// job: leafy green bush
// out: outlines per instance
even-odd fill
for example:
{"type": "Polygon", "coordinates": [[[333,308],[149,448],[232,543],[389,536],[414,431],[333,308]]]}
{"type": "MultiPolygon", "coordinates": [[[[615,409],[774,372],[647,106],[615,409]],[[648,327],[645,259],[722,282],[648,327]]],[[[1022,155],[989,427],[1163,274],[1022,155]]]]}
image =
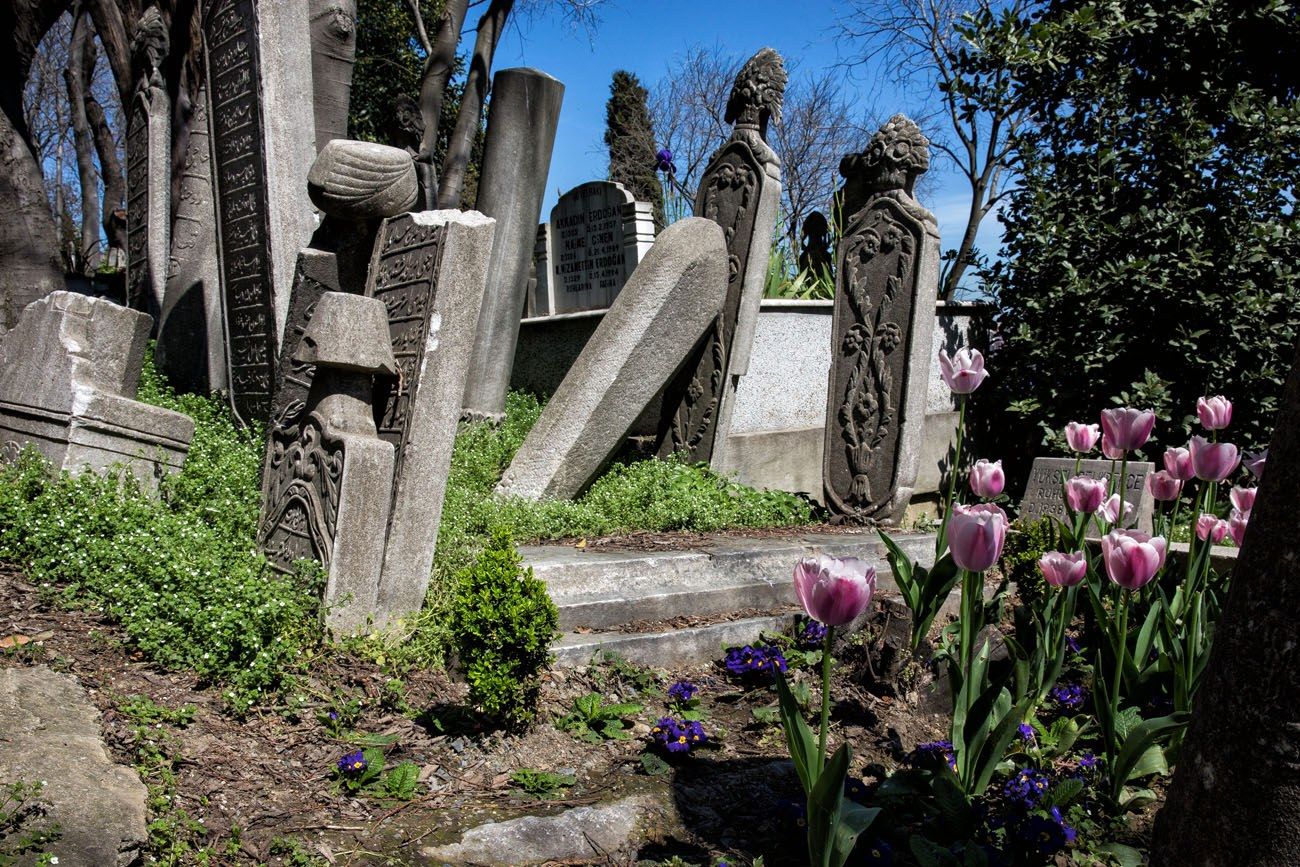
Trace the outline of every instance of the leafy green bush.
{"type": "Polygon", "coordinates": [[[533,716],[540,683],[539,674],[550,662],[550,645],[556,633],[559,615],[542,582],[534,577],[531,569],[521,569],[522,559],[505,533],[497,531],[475,564],[458,573],[452,607],[452,629],[461,665],[470,690],[470,700],[491,719],[510,725],[526,724],[533,716]]]}
{"type": "Polygon", "coordinates": [[[1044,517],[1036,521],[1020,519],[1013,523],[1006,537],[1000,562],[1000,567],[1006,580],[1016,583],[1021,600],[1026,604],[1037,605],[1044,597],[1045,585],[1037,564],[1044,553],[1057,548],[1057,532],[1051,517],[1044,517]]]}
{"type": "Polygon", "coordinates": [[[261,443],[258,432],[240,430],[218,399],[173,395],[147,366],[140,391],[141,398],[190,414],[197,424],[190,454],[180,474],[162,481],[158,499],[143,491],[133,478],[91,474],[52,476],[38,453],[27,449],[15,463],[0,467],[0,560],[18,563],[33,581],[46,585],[68,606],[101,611],[121,624],[132,647],[166,669],[190,669],[209,681],[229,684],[224,697],[239,712],[267,693],[281,690],[302,646],[318,639],[316,589],[309,580],[289,581],[270,570],[254,544],[258,507],[257,477],[261,443]]]}

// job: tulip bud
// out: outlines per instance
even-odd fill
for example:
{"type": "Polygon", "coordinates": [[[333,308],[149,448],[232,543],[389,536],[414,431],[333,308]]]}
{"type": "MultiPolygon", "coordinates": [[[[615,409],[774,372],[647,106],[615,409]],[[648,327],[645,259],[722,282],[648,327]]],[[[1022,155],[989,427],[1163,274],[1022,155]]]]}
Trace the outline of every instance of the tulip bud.
{"type": "Polygon", "coordinates": [[[1197,413],[1202,426],[1208,430],[1219,430],[1228,427],[1231,421],[1232,413],[1232,402],[1222,396],[1202,397],[1197,399],[1197,413]]]}
{"type": "Polygon", "coordinates": [[[1228,531],[1235,544],[1239,547],[1241,547],[1249,520],[1249,514],[1238,510],[1234,510],[1228,522],[1228,531]]]}
{"type": "Polygon", "coordinates": [[[1202,437],[1198,436],[1192,438],[1190,445],[1191,460],[1196,477],[1205,481],[1222,482],[1234,472],[1239,462],[1239,452],[1234,444],[1223,442],[1211,442],[1202,437]]]}
{"type": "Polygon", "coordinates": [[[1080,514],[1093,514],[1101,508],[1106,496],[1107,487],[1105,482],[1099,479],[1085,476],[1076,476],[1066,481],[1066,499],[1071,510],[1080,514]]]}
{"type": "Polygon", "coordinates": [[[876,587],[876,572],[874,567],[857,558],[838,558],[819,555],[799,560],[794,569],[794,581],[796,594],[806,613],[812,618],[828,626],[839,626],[853,621],[869,606],[876,587]]]}
{"type": "Polygon", "coordinates": [[[1111,524],[1120,523],[1127,525],[1132,516],[1134,509],[1134,504],[1130,502],[1124,502],[1124,512],[1123,521],[1119,522],[1119,511],[1121,500],[1120,494],[1116,493],[1104,502],[1100,509],[1100,513],[1105,521],[1111,524]]]}
{"type": "Polygon", "coordinates": [[[1183,484],[1182,480],[1172,475],[1166,469],[1148,474],[1146,481],[1148,490],[1154,499],[1160,501],[1173,501],[1178,499],[1181,495],[1183,484]]]}
{"type": "Polygon", "coordinates": [[[1113,448],[1122,452],[1132,451],[1144,445],[1150,437],[1155,423],[1154,411],[1126,407],[1122,408],[1103,410],[1101,414],[1101,424],[1105,438],[1109,439],[1113,448]]]}
{"type": "Polygon", "coordinates": [[[1234,486],[1230,492],[1230,500],[1235,510],[1240,512],[1248,516],[1253,509],[1258,489],[1254,487],[1246,488],[1248,487],[1234,486]]]}
{"type": "Polygon", "coordinates": [[[991,463],[985,459],[979,459],[969,472],[968,479],[971,491],[977,496],[987,499],[993,499],[1001,494],[1005,485],[1005,477],[1000,460],[991,463]]]}
{"type": "Polygon", "coordinates": [[[1212,540],[1212,544],[1219,544],[1229,533],[1229,523],[1212,514],[1203,513],[1198,516],[1195,527],[1197,537],[1202,541],[1212,540]]]}
{"type": "Polygon", "coordinates": [[[1109,437],[1103,434],[1101,441],[1101,450],[1104,458],[1114,461],[1118,461],[1123,459],[1125,455],[1124,450],[1117,448],[1109,437]]]}
{"type": "Polygon", "coordinates": [[[973,572],[983,572],[997,562],[1002,550],[1009,524],[1006,514],[1000,507],[989,503],[972,506],[955,505],[947,526],[948,542],[953,559],[960,568],[973,572]]]}
{"type": "Polygon", "coordinates": [[[1083,553],[1070,554],[1054,551],[1044,553],[1038,562],[1039,569],[1047,583],[1057,587],[1068,587],[1077,585],[1082,582],[1087,573],[1087,561],[1083,553]]]}
{"type": "Polygon", "coordinates": [[[976,390],[986,377],[987,373],[984,368],[984,361],[981,351],[964,348],[959,350],[950,358],[945,351],[940,350],[939,357],[941,376],[952,392],[956,394],[969,394],[976,390]]]}
{"type": "Polygon", "coordinates": [[[1257,479],[1262,481],[1262,474],[1264,470],[1268,455],[1268,449],[1264,448],[1261,452],[1248,454],[1243,462],[1246,467],[1257,479]]]}
{"type": "Polygon", "coordinates": [[[1166,470],[1173,478],[1184,481],[1194,478],[1195,474],[1192,466],[1190,452],[1187,448],[1174,447],[1166,450],[1163,457],[1163,462],[1166,470]]]}
{"type": "Polygon", "coordinates": [[[1065,429],[1065,437],[1071,449],[1082,454],[1090,453],[1095,447],[1101,434],[1099,425],[1086,425],[1082,423],[1073,421],[1068,423],[1065,429]]]}
{"type": "Polygon", "coordinates": [[[1150,582],[1164,565],[1167,547],[1164,537],[1154,537],[1138,531],[1113,530],[1101,539],[1102,558],[1109,579],[1114,583],[1128,590],[1136,590],[1150,582]]]}

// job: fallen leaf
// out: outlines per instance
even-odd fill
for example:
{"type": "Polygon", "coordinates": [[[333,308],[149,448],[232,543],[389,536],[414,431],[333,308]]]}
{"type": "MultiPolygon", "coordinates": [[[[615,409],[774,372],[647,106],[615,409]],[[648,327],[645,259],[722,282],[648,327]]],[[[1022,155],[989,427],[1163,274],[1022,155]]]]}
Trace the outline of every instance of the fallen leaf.
{"type": "Polygon", "coordinates": [[[587,546],[587,541],[585,538],[580,540],[576,543],[574,547],[578,549],[585,549],[587,546]]]}
{"type": "Polygon", "coordinates": [[[8,649],[24,645],[31,642],[31,638],[23,634],[12,634],[0,639],[0,648],[8,649]]]}

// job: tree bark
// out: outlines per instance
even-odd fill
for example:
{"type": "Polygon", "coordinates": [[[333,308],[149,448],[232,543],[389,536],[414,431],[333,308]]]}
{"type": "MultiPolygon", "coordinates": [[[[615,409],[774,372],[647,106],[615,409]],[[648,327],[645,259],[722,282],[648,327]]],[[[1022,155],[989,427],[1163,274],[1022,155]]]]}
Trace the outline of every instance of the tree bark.
{"type": "Polygon", "coordinates": [[[58,245],[58,231],[45,195],[41,172],[23,112],[23,92],[39,42],[70,5],[71,0],[8,0],[0,5],[0,216],[0,325],[11,328],[25,305],[64,285],[58,245]]]}
{"type": "Polygon", "coordinates": [[[1293,601],[1300,597],[1300,539],[1295,502],[1300,483],[1300,350],[1298,346],[1270,445],[1268,462],[1215,634],[1213,646],[1165,805],[1156,818],[1151,862],[1156,867],[1271,867],[1300,864],[1300,626],[1293,601]]]}
{"type": "Polygon", "coordinates": [[[133,28],[141,12],[141,4],[136,0],[87,0],[87,7],[116,83],[124,115],[128,112],[136,84],[131,62],[130,27],[133,28]]]}
{"type": "Polygon", "coordinates": [[[421,83],[420,106],[424,129],[416,161],[425,208],[430,209],[437,207],[438,193],[438,179],[433,163],[433,155],[437,144],[440,118],[446,91],[455,68],[455,56],[468,7],[468,0],[447,0],[426,63],[421,83]]]}
{"type": "Polygon", "coordinates": [[[356,30],[357,9],[355,0],[310,0],[309,6],[312,49],[312,65],[316,135],[316,148],[319,153],[331,139],[346,138],[357,39],[356,30]]]}
{"type": "Polygon", "coordinates": [[[455,127],[445,158],[443,176],[439,191],[439,208],[460,208],[470,155],[481,120],[482,109],[489,89],[494,52],[515,0],[493,0],[479,22],[475,46],[455,127]]]}
{"type": "Polygon", "coordinates": [[[114,218],[114,211],[124,208],[125,190],[125,177],[117,152],[116,142],[103,108],[92,94],[88,93],[85,105],[88,121],[93,135],[100,168],[100,173],[104,187],[101,220],[108,246],[126,250],[126,240],[124,231],[125,221],[114,218]]]}
{"type": "Polygon", "coordinates": [[[86,110],[87,82],[93,80],[96,53],[90,37],[89,20],[83,8],[76,10],[67,66],[64,71],[70,106],[70,120],[74,135],[74,144],[81,190],[81,238],[78,258],[84,273],[92,273],[98,268],[101,214],[98,184],[94,162],[95,143],[86,110]]]}

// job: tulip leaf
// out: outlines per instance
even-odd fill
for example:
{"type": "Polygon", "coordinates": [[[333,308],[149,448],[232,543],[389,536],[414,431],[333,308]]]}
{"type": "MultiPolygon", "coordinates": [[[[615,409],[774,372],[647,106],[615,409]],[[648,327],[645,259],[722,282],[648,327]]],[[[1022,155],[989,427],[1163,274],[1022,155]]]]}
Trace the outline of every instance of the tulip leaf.
{"type": "Polygon", "coordinates": [[[815,754],[818,748],[809,727],[802,717],[801,709],[791,693],[786,677],[779,672],[775,678],[779,702],[779,712],[791,757],[805,793],[811,792],[818,776],[818,766],[813,763],[821,758],[815,754]]]}

